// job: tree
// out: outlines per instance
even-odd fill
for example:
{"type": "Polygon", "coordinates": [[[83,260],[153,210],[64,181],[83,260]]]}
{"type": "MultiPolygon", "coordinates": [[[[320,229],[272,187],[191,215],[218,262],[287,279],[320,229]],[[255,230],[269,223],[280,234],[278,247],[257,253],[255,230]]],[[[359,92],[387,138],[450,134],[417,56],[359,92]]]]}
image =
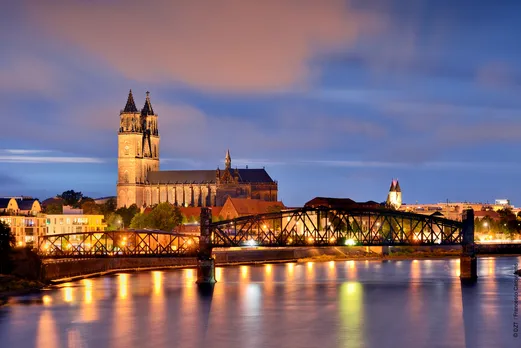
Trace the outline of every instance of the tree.
{"type": "Polygon", "coordinates": [[[130,226],[133,218],[136,214],[140,211],[136,204],[133,204],[129,207],[123,207],[116,210],[115,213],[121,216],[123,220],[124,226],[130,226]]]}
{"type": "Polygon", "coordinates": [[[9,254],[11,250],[15,245],[15,238],[11,231],[11,230],[8,224],[0,220],[0,274],[6,274],[10,273],[11,267],[10,259],[9,254]]]}
{"type": "Polygon", "coordinates": [[[45,213],[48,214],[63,214],[63,204],[61,200],[59,201],[54,202],[47,204],[47,206],[45,208],[45,213]]]}
{"type": "Polygon", "coordinates": [[[101,210],[100,206],[93,201],[88,200],[88,201],[85,202],[81,204],[81,209],[83,210],[83,214],[93,215],[97,215],[101,214],[101,210]]]}
{"type": "Polygon", "coordinates": [[[15,247],[15,243],[16,243],[15,237],[12,233],[9,225],[3,221],[0,221],[0,253],[5,253],[11,250],[11,248],[15,247]]]}
{"type": "Polygon", "coordinates": [[[138,214],[135,214],[130,223],[130,228],[137,229],[152,228],[151,223],[149,219],[149,214],[140,213],[136,213],[138,214]]]}
{"type": "Polygon", "coordinates": [[[112,231],[119,230],[123,227],[122,222],[123,222],[123,218],[119,215],[115,213],[110,213],[105,219],[105,220],[107,224],[107,231],[112,231]]]}
{"type": "Polygon", "coordinates": [[[170,204],[165,202],[166,203],[161,203],[154,207],[150,213],[137,213],[133,218],[130,224],[130,228],[143,229],[143,228],[156,229],[166,231],[171,231],[183,222],[183,216],[179,208],[174,207],[170,204]]]}
{"type": "Polygon", "coordinates": [[[176,227],[182,223],[183,217],[179,208],[173,206],[169,203],[165,202],[159,204],[150,212],[149,217],[152,228],[161,230],[166,231],[172,231],[176,227]]]}
{"type": "Polygon", "coordinates": [[[110,214],[115,212],[117,208],[116,198],[109,198],[105,203],[100,205],[101,211],[103,215],[104,215],[106,219],[110,216],[110,214]]]}
{"type": "Polygon", "coordinates": [[[69,191],[65,191],[60,195],[57,196],[63,199],[63,204],[66,205],[74,207],[78,207],[79,205],[78,204],[81,199],[82,199],[83,195],[81,192],[76,192],[73,190],[67,190],[69,191]]]}

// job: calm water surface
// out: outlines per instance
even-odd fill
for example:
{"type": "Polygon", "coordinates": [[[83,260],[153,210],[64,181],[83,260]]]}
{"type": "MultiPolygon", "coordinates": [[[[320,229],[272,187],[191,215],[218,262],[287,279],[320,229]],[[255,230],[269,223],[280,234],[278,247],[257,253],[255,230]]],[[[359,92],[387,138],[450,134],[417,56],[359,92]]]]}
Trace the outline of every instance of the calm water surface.
{"type": "Polygon", "coordinates": [[[459,279],[459,260],[382,261],[348,261],[317,263],[281,264],[216,268],[218,281],[212,294],[200,293],[195,284],[196,271],[191,269],[128,274],[78,281],[44,293],[15,299],[0,309],[0,347],[92,347],[96,348],[109,347],[214,347],[219,348],[242,347],[353,347],[521,347],[521,338],[513,338],[515,278],[512,274],[516,263],[521,264],[521,258],[488,258],[479,260],[479,282],[472,286],[462,286],[459,279]]]}

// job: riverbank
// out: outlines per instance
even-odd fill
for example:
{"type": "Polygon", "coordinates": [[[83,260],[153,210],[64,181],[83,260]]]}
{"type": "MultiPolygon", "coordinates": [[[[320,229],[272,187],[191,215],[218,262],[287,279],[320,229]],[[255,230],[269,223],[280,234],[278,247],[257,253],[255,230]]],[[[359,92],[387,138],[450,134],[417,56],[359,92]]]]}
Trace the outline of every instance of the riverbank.
{"type": "Polygon", "coordinates": [[[28,293],[42,289],[46,285],[38,281],[23,279],[14,276],[6,275],[0,275],[0,305],[1,303],[1,299],[11,296],[19,295],[23,294],[28,293]]]}

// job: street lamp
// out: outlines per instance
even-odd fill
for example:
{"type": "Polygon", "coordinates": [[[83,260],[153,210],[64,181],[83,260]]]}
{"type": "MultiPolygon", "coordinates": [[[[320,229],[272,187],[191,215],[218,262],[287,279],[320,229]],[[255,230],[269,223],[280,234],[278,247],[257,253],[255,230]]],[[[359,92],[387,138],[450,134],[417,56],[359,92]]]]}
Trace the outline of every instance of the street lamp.
{"type": "Polygon", "coordinates": [[[486,220],[483,224],[484,227],[487,228],[487,234],[490,239],[490,226],[488,222],[486,220]]]}

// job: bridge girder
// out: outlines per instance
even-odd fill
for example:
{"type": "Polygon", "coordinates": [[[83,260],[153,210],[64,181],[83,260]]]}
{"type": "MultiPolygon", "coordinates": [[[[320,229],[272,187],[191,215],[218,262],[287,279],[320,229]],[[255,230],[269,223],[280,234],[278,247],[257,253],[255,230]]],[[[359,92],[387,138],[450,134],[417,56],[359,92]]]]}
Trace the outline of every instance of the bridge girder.
{"type": "Polygon", "coordinates": [[[43,258],[74,258],[107,257],[164,256],[196,256],[199,245],[199,237],[194,235],[176,234],[160,231],[140,230],[138,231],[103,231],[46,235],[39,238],[38,247],[38,253],[43,258]]]}
{"type": "Polygon", "coordinates": [[[425,215],[382,209],[348,209],[344,210],[321,208],[304,208],[271,213],[241,217],[235,219],[212,223],[210,227],[212,235],[212,245],[217,247],[252,246],[312,246],[345,245],[380,246],[385,245],[456,245],[462,243],[462,223],[436,216],[425,215]]]}

